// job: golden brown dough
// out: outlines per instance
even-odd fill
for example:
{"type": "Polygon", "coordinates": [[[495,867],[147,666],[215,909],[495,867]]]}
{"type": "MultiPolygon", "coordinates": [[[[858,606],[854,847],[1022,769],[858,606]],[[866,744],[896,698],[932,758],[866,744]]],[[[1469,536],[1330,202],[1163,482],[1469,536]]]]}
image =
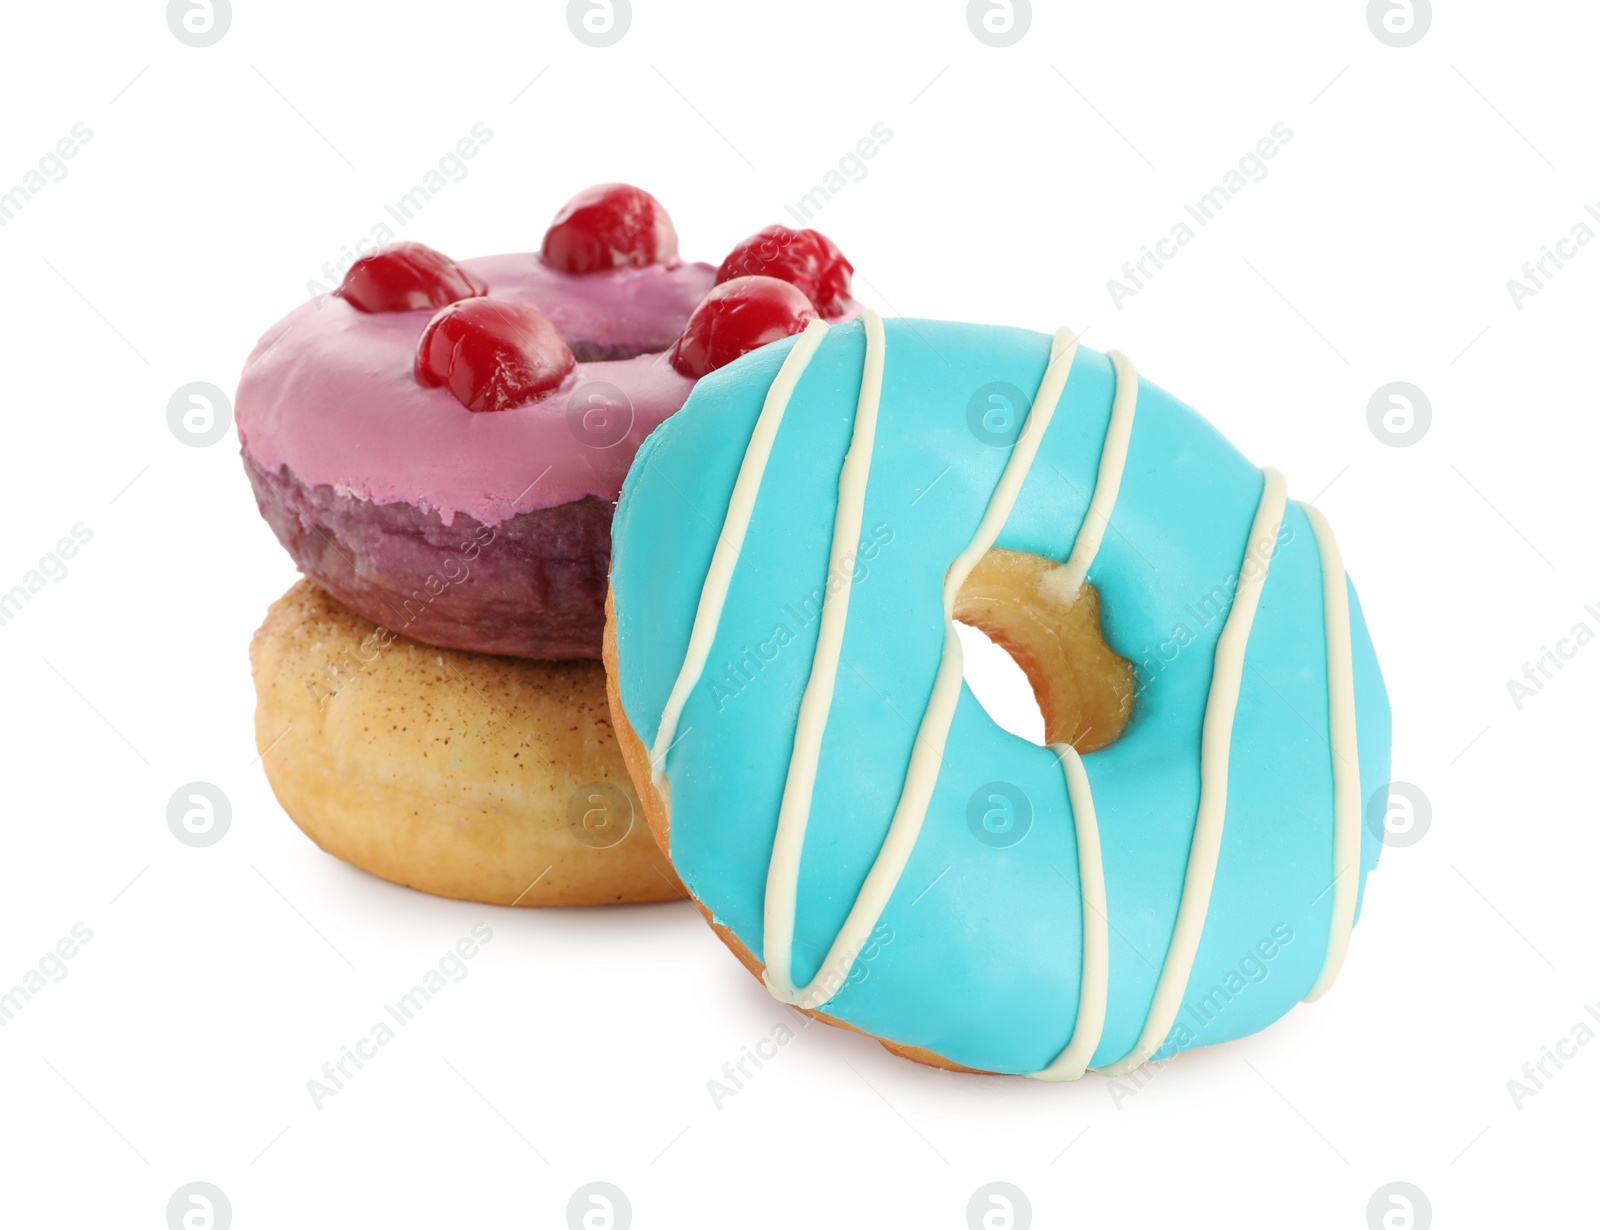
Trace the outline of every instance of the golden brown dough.
{"type": "Polygon", "coordinates": [[[596,662],[538,662],[432,648],[394,634],[347,611],[317,586],[303,579],[272,605],[250,648],[257,694],[256,737],[269,781],[284,810],[322,849],[382,878],[441,896],[498,904],[573,905],[669,900],[684,895],[681,885],[648,833],[611,727],[602,666],[596,662]]]}
{"type": "Polygon", "coordinates": [[[1087,584],[1067,603],[1051,587],[1047,580],[1060,566],[1037,555],[994,548],[982,557],[958,592],[953,612],[956,620],[978,628],[1008,652],[1025,672],[1045,720],[1045,744],[1066,743],[1084,755],[1115,742],[1131,717],[1135,689],[1133,667],[1108,647],[1101,632],[1098,591],[1087,584]]]}

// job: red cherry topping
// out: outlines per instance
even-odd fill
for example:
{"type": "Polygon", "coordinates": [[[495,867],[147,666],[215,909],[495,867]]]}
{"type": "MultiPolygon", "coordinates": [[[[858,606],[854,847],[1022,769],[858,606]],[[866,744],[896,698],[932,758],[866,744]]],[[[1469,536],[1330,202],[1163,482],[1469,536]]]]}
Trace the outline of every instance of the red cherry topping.
{"type": "Polygon", "coordinates": [[[391,245],[358,259],[346,273],[338,293],[359,310],[370,313],[440,308],[466,298],[484,295],[487,288],[481,280],[439,252],[420,243],[406,241],[391,245]]]}
{"type": "Polygon", "coordinates": [[[773,277],[748,276],[721,283],[711,290],[692,313],[670,356],[676,370],[697,379],[768,343],[799,333],[819,315],[810,300],[796,286],[773,277]]]}
{"type": "Polygon", "coordinates": [[[822,316],[832,319],[845,314],[853,304],[850,292],[853,267],[831,240],[819,232],[811,229],[797,230],[774,224],[749,237],[736,246],[719,268],[716,281],[722,283],[737,277],[756,275],[770,276],[792,283],[808,296],[822,316]]]}
{"type": "Polygon", "coordinates": [[[476,297],[447,306],[431,319],[419,343],[414,368],[417,380],[426,387],[444,385],[468,410],[486,412],[503,411],[526,403],[558,387],[574,366],[575,358],[550,320],[532,307],[504,300],[476,297]]]}
{"type": "Polygon", "coordinates": [[[547,264],[571,274],[586,274],[624,267],[642,267],[675,261],[678,250],[677,234],[667,213],[655,198],[637,187],[614,182],[592,187],[574,196],[556,216],[544,238],[542,255],[547,264]]]}

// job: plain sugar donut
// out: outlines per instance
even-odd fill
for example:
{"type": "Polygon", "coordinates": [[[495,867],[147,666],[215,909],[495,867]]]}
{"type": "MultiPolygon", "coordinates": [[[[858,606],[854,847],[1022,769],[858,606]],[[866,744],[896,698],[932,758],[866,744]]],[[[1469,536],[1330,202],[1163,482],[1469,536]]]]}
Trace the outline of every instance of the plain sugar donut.
{"type": "Polygon", "coordinates": [[[1126,1071],[1148,1059],[1251,1034],[1326,989],[1339,970],[1381,838],[1362,822],[1364,800],[1388,782],[1388,705],[1371,641],[1325,520],[1288,498],[1282,476],[1255,468],[1197,413],[1139,377],[1126,359],[1026,330],[924,321],[879,321],[872,315],[759,350],[701,382],[683,410],[649,437],[629,474],[615,524],[609,649],[614,717],[648,814],[694,899],[779,997],[932,1063],[1057,1079],[1126,1071]],[[951,624],[969,579],[1000,551],[1035,569],[1030,619],[1098,598],[1107,653],[1087,684],[1132,672],[1128,724],[1107,746],[1036,745],[1000,730],[963,684],[961,650],[951,624]]]}
{"type": "Polygon", "coordinates": [[[677,899],[682,890],[643,822],[606,713],[603,670],[598,663],[526,661],[426,647],[352,614],[310,581],[301,580],[273,605],[250,647],[257,694],[256,741],[269,782],[286,813],[322,849],[384,879],[444,897],[517,906],[606,904],[677,899]]]}

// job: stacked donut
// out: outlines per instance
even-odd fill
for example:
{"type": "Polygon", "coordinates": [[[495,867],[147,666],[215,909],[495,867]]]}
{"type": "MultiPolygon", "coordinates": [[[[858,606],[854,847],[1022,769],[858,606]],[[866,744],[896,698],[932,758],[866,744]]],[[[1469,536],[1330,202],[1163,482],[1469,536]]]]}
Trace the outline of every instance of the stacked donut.
{"type": "Polygon", "coordinates": [[[681,896],[681,884],[636,816],[638,802],[612,732],[600,659],[613,507],[639,443],[683,404],[701,376],[817,320],[845,321],[855,314],[849,261],[820,233],[771,226],[737,245],[719,267],[680,260],[672,221],[652,195],[613,183],[581,192],[556,215],[539,251],[457,262],[417,243],[400,243],[358,259],[336,292],[300,306],[264,336],[245,365],[235,405],[244,463],[261,512],[306,577],[274,605],[252,644],[257,740],[268,777],[287,813],[324,849],[388,880],[447,896],[522,906],[652,900],[681,896]]]}
{"type": "Polygon", "coordinates": [[[882,319],[850,299],[850,265],[824,236],[773,226],[740,244],[719,268],[681,262],[665,211],[639,189],[611,184],[579,195],[556,218],[539,253],[457,262],[407,243],[358,260],[337,294],[301,307],[264,338],[248,361],[236,407],[246,466],[262,512],[307,577],[274,606],[254,644],[258,746],[287,812],[324,848],[381,876],[445,895],[520,905],[691,897],[729,948],[783,1002],[937,1067],[1067,1081],[1253,1033],[1328,989],[1341,969],[1383,830],[1362,820],[1386,794],[1391,718],[1375,652],[1330,526],[1316,509],[1290,500],[1281,474],[1253,466],[1195,411],[1140,377],[1126,356],[1091,352],[1071,333],[882,319]],[[1043,745],[1002,731],[966,687],[956,620],[978,626],[1011,653],[1031,680],[1046,721],[1043,745]]]}

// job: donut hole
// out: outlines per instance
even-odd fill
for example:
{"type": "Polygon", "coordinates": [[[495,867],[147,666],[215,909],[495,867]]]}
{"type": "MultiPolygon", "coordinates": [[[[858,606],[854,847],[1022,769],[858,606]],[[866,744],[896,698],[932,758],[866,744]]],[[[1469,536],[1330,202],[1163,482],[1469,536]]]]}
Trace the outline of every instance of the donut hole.
{"type": "Polygon", "coordinates": [[[676,338],[661,342],[604,345],[582,340],[568,341],[568,347],[578,363],[590,363],[628,360],[670,349],[676,338]]]}
{"type": "Polygon", "coordinates": [[[1003,729],[1031,743],[1044,745],[1045,720],[1032,683],[1010,651],[995,641],[980,627],[963,623],[956,628],[963,648],[966,684],[993,721],[1003,729]]]}
{"type": "MultiPolygon", "coordinates": [[[[996,548],[985,553],[956,596],[954,618],[981,633],[1010,658],[1031,689],[1042,721],[1043,744],[1069,744],[1083,754],[1111,745],[1119,737],[1132,715],[1135,680],[1133,666],[1108,646],[1101,630],[1099,593],[1086,583],[1070,601],[1046,581],[1060,564],[1039,556],[996,548]]],[[[974,692],[992,716],[996,708],[1016,715],[1016,676],[992,672],[974,692]]],[[[1026,738],[1027,722],[1009,721],[998,724],[1026,738]]]]}

